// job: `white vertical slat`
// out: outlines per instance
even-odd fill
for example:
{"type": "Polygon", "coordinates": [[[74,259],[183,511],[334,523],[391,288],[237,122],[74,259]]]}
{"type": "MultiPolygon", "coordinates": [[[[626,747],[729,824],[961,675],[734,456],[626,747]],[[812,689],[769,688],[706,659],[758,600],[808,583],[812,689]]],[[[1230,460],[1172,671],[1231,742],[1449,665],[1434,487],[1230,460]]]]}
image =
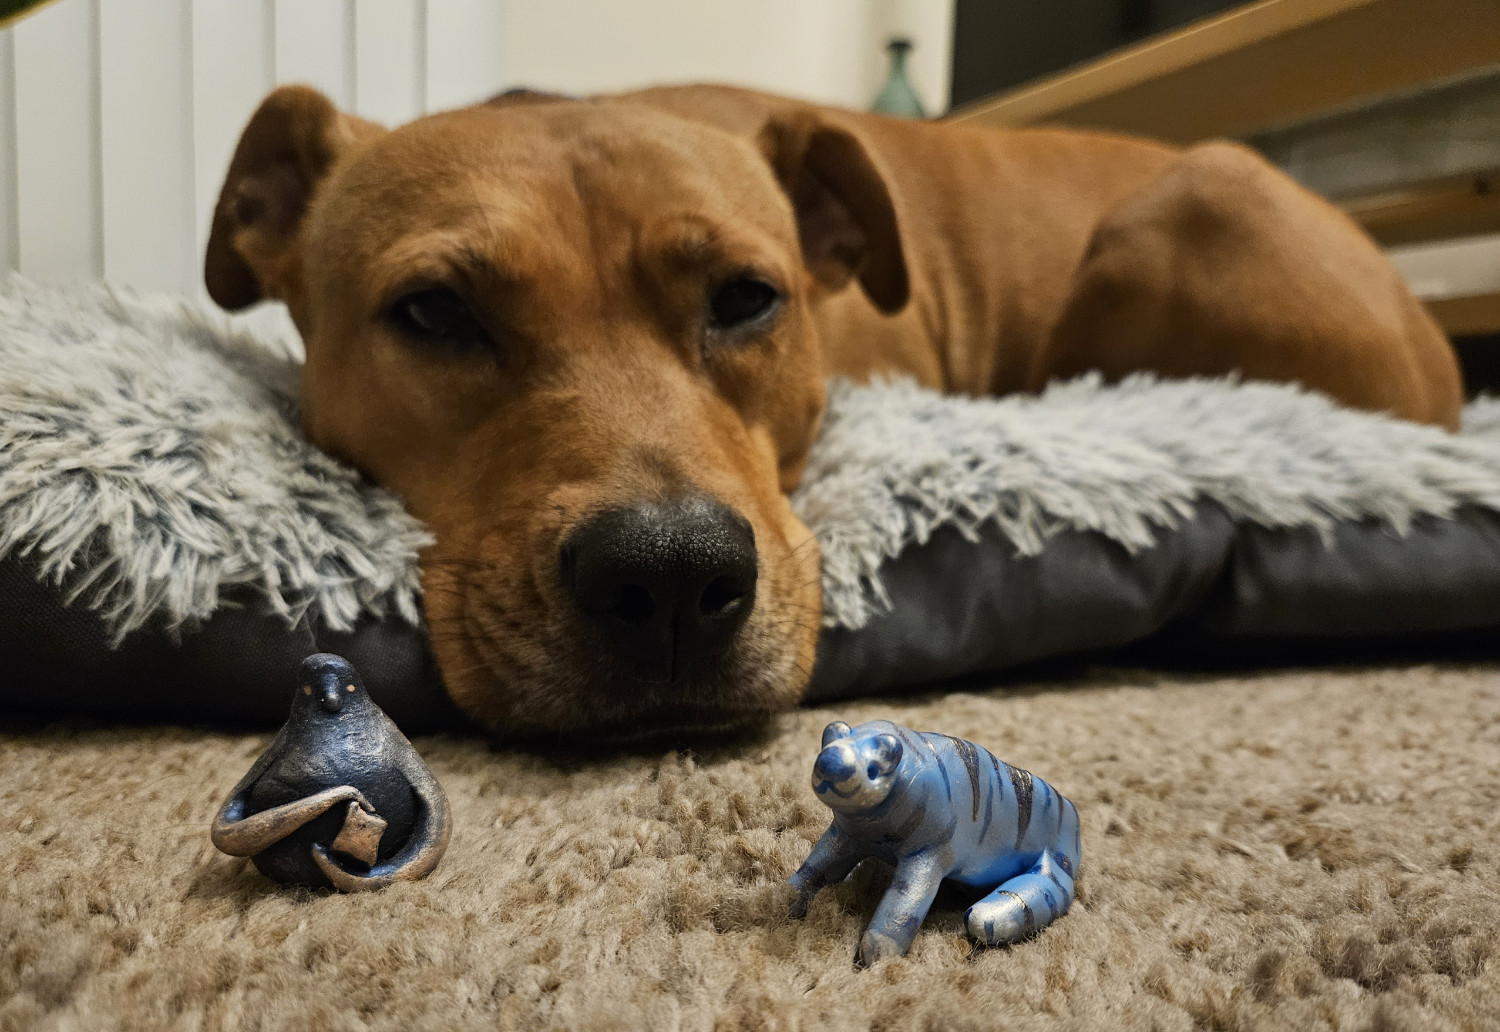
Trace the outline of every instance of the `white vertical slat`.
{"type": "Polygon", "coordinates": [[[102,277],[141,287],[199,291],[201,256],[222,177],[238,136],[255,105],[276,82],[308,81],[344,107],[389,124],[489,96],[500,87],[501,0],[57,0],[0,34],[0,264],[42,278],[102,277]]]}
{"type": "Polygon", "coordinates": [[[192,23],[192,90],[194,150],[195,269],[199,267],[211,225],[212,214],[227,168],[240,134],[260,101],[271,91],[274,81],[273,0],[193,0],[192,23]]]}
{"type": "Polygon", "coordinates": [[[415,65],[414,70],[417,113],[422,116],[429,113],[434,109],[430,106],[428,83],[428,31],[430,0],[416,0],[416,19],[414,43],[415,65]]]}
{"type": "Polygon", "coordinates": [[[419,22],[423,12],[417,0],[358,0],[355,12],[355,87],[354,110],[360,116],[390,126],[400,125],[420,115],[425,84],[418,81],[420,66],[418,51],[424,35],[419,22]]]}
{"type": "Polygon", "coordinates": [[[104,269],[100,213],[98,35],[98,11],[95,0],[62,0],[15,24],[17,190],[20,201],[17,233],[19,266],[28,276],[66,278],[99,277],[104,269]]]}
{"type": "Polygon", "coordinates": [[[191,291],[197,278],[193,142],[191,99],[191,0],[100,0],[100,85],[103,252],[105,279],[141,290],[191,291]]]}
{"type": "Polygon", "coordinates": [[[496,0],[428,0],[426,25],[427,111],[437,111],[469,104],[485,99],[499,91],[501,80],[500,64],[502,5],[496,0]]]}
{"type": "Polygon", "coordinates": [[[347,110],[353,106],[354,61],[352,28],[354,0],[274,0],[274,27],[275,79],[278,84],[294,82],[308,84],[322,91],[340,107],[347,110]]]}
{"type": "Polygon", "coordinates": [[[17,238],[18,199],[16,189],[14,38],[12,29],[0,30],[0,275],[17,269],[17,238]]]}

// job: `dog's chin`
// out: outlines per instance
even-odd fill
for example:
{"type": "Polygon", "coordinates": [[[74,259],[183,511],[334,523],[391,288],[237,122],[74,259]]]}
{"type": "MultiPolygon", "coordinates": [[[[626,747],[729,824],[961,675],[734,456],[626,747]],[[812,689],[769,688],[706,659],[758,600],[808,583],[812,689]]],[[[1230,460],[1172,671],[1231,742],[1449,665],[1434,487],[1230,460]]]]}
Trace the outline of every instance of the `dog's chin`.
{"type": "Polygon", "coordinates": [[[805,687],[805,663],[800,661],[797,643],[741,643],[715,665],[673,682],[645,681],[630,676],[579,643],[557,649],[524,649],[523,656],[543,654],[571,658],[538,665],[527,664],[511,650],[492,640],[449,641],[450,649],[436,649],[449,693],[460,708],[493,734],[515,740],[583,739],[629,746],[676,742],[698,742],[753,733],[777,714],[795,707],[805,687]],[[445,651],[467,653],[466,657],[443,655],[445,651]],[[459,670],[462,676],[450,676],[448,670],[459,670]]]}

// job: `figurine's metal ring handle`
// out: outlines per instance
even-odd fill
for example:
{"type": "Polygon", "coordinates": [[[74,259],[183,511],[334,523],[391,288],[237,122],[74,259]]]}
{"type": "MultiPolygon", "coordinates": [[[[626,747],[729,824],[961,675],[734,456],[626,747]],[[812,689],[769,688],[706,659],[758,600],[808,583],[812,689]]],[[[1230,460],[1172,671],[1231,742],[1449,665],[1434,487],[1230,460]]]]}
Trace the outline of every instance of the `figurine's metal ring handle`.
{"type": "Polygon", "coordinates": [[[422,806],[421,823],[413,831],[406,845],[386,862],[374,866],[365,874],[352,873],[340,866],[325,847],[319,844],[312,845],[313,859],[323,873],[336,888],[345,892],[365,891],[381,888],[396,881],[415,881],[424,877],[434,869],[446,850],[451,836],[451,819],[445,793],[434,777],[424,769],[419,772],[409,772],[415,793],[422,806]]]}
{"type": "Polygon", "coordinates": [[[372,804],[356,787],[345,785],[324,790],[302,799],[244,817],[245,802],[239,793],[232,794],[223,805],[216,817],[210,832],[212,842],[221,851],[233,856],[247,857],[259,854],[338,804],[353,801],[368,813],[375,813],[372,804]]]}

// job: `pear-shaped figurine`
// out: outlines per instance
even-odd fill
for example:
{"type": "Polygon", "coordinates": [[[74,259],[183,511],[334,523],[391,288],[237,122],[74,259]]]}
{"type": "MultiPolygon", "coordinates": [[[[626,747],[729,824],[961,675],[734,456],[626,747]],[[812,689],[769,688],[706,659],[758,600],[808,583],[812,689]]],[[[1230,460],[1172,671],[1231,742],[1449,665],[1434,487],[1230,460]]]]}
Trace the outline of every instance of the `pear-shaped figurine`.
{"type": "Polygon", "coordinates": [[[280,883],[337,888],[347,892],[378,888],[397,880],[418,880],[431,872],[445,851],[452,830],[446,798],[440,785],[406,738],[367,693],[354,667],[340,656],[318,652],[304,661],[288,719],[268,748],[233,789],[213,822],[211,837],[217,849],[234,856],[251,856],[259,871],[280,883]]]}

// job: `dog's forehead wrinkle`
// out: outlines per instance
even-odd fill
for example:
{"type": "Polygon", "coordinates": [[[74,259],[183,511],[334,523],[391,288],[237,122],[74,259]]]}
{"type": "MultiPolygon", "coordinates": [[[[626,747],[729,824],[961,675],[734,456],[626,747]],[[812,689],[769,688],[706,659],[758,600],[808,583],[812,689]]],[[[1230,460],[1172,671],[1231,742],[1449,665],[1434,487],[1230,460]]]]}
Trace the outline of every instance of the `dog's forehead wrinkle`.
{"type": "Polygon", "coordinates": [[[441,282],[456,280],[481,288],[494,286],[518,288],[564,280],[576,266],[566,239],[577,231],[553,205],[526,205],[492,191],[486,195],[476,192],[471,203],[424,208],[415,204],[375,225],[362,227],[353,219],[332,218],[320,236],[317,267],[333,269],[349,264],[338,260],[352,251],[366,252],[362,286],[377,296],[422,280],[441,282]]]}
{"type": "Polygon", "coordinates": [[[351,231],[329,234],[329,250],[381,239],[391,244],[389,265],[432,248],[457,271],[473,268],[484,278],[524,280],[533,297],[551,296],[573,313],[587,308],[619,310],[637,301],[632,285],[643,273],[650,279],[700,273],[701,269],[763,268],[785,282],[791,279],[782,250],[795,257],[795,236],[778,191],[755,155],[739,155],[736,146],[714,149],[746,160],[701,161],[702,134],[720,131],[626,105],[555,105],[557,117],[539,118],[536,109],[491,115],[480,124],[469,116],[420,120],[379,140],[358,157],[341,187],[341,215],[351,231]],[[363,232],[351,228],[374,210],[385,223],[363,232]]]}
{"type": "Polygon", "coordinates": [[[364,149],[338,171],[337,188],[323,192],[338,197],[345,222],[377,220],[392,224],[403,234],[442,228],[502,240],[522,238],[539,243],[582,228],[581,207],[559,203],[558,172],[568,169],[573,159],[565,143],[542,134],[497,132],[493,126],[467,124],[468,110],[420,119],[387,134],[364,149]]]}
{"type": "Polygon", "coordinates": [[[657,215],[647,221],[639,242],[638,262],[664,261],[669,268],[687,270],[726,265],[751,269],[763,266],[768,274],[786,279],[784,255],[785,249],[773,234],[756,228],[746,221],[728,218],[703,204],[657,215]]]}
{"type": "MultiPolygon", "coordinates": [[[[762,157],[743,146],[743,142],[713,127],[667,116],[653,110],[648,118],[628,126],[594,121],[567,139],[572,176],[581,184],[579,195],[591,201],[601,201],[618,210],[638,209],[640,197],[653,201],[646,210],[659,210],[665,200],[677,207],[720,213],[727,219],[753,220],[762,219],[767,200],[774,201],[782,195],[762,157]],[[714,154],[714,161],[703,161],[704,154],[714,154]]],[[[616,107],[611,116],[627,110],[634,116],[641,112],[616,107]]]]}

